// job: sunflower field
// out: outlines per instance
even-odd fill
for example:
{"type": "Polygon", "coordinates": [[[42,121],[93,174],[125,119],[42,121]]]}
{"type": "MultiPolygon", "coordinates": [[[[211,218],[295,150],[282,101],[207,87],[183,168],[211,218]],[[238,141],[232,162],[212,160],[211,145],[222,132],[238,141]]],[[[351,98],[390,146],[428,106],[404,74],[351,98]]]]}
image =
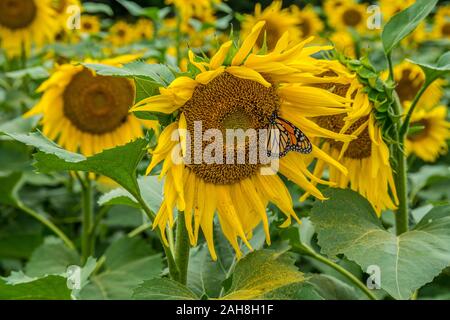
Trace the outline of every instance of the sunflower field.
{"type": "Polygon", "coordinates": [[[204,0],[0,0],[0,300],[446,300],[450,300],[450,118],[447,111],[450,97],[450,2],[434,0],[286,0],[282,1],[204,0]]]}

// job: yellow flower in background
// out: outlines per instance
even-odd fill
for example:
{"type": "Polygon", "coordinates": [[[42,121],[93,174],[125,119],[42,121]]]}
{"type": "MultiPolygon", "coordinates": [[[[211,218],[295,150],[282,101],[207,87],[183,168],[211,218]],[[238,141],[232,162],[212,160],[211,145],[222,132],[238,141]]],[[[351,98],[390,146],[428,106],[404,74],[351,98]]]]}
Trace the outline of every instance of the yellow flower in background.
{"type": "MultiPolygon", "coordinates": [[[[322,147],[323,150],[331,155],[333,159],[338,159],[348,170],[348,175],[343,175],[341,171],[327,165],[322,159],[318,159],[313,174],[320,177],[328,166],[329,180],[335,183],[336,187],[343,188],[349,187],[354,191],[358,192],[370,202],[379,216],[384,209],[395,209],[398,202],[392,170],[390,164],[388,147],[382,138],[381,128],[377,124],[373,114],[374,106],[370,101],[364,87],[359,81],[356,75],[351,73],[337,60],[330,64],[330,70],[323,75],[323,81],[329,79],[327,83],[318,84],[319,87],[325,88],[334,93],[353,100],[352,109],[345,115],[322,116],[317,118],[317,123],[324,128],[337,132],[356,135],[358,139],[343,143],[326,139],[322,147]],[[335,82],[335,77],[339,77],[343,81],[335,82]]],[[[300,200],[304,199],[310,195],[306,193],[300,200]]]]}
{"type": "Polygon", "coordinates": [[[353,39],[350,33],[345,31],[340,31],[342,32],[335,32],[330,36],[330,40],[335,48],[337,52],[349,57],[355,58],[356,57],[355,48],[355,44],[353,39]]]}
{"type": "MultiPolygon", "coordinates": [[[[418,65],[405,61],[394,67],[394,78],[397,84],[396,90],[402,103],[412,102],[414,98],[422,86],[425,80],[425,75],[422,69],[418,65]]],[[[419,106],[426,107],[437,106],[443,94],[442,86],[445,81],[438,79],[429,86],[422,96],[419,102],[419,106]]],[[[385,73],[383,77],[387,78],[387,73],[385,73]]]]}
{"type": "Polygon", "coordinates": [[[336,10],[342,5],[346,2],[350,2],[353,0],[325,0],[323,4],[323,8],[326,15],[326,16],[330,16],[336,13],[336,10]]]}
{"type": "Polygon", "coordinates": [[[258,41],[256,41],[256,45],[259,49],[263,46],[264,36],[266,36],[267,46],[269,50],[272,50],[275,46],[278,40],[286,31],[289,31],[289,36],[291,41],[295,41],[299,40],[301,32],[298,26],[299,22],[299,18],[288,9],[282,9],[282,1],[273,1],[268,7],[263,10],[260,3],[256,3],[254,15],[245,15],[241,25],[241,39],[247,37],[251,32],[256,23],[261,21],[265,21],[265,26],[259,37],[258,41]]]}
{"type": "Polygon", "coordinates": [[[301,9],[296,6],[291,6],[292,13],[299,18],[299,25],[301,33],[301,37],[305,39],[311,36],[317,36],[324,28],[324,24],[318,15],[315,11],[313,6],[309,5],[301,9]]]}
{"type": "MultiPolygon", "coordinates": [[[[135,86],[133,81],[123,78],[103,76],[97,75],[92,71],[79,64],[65,64],[58,67],[48,80],[43,83],[37,91],[43,94],[38,104],[24,116],[28,117],[42,114],[42,127],[44,135],[53,140],[66,149],[73,152],[79,151],[84,155],[88,156],[116,146],[125,144],[132,140],[143,136],[142,122],[133,115],[128,113],[135,101],[135,86]]],[[[101,61],[101,63],[117,66],[135,60],[138,56],[130,55],[101,61]]]]}
{"type": "MultiPolygon", "coordinates": [[[[266,175],[261,173],[262,163],[227,164],[199,162],[195,163],[177,163],[172,157],[180,141],[184,155],[196,147],[186,141],[186,131],[193,137],[194,123],[202,122],[203,130],[218,129],[223,133],[228,129],[263,129],[268,127],[273,114],[277,114],[302,130],[307,137],[320,137],[347,142],[354,137],[323,129],[308,117],[339,114],[349,110],[348,99],[307,84],[318,81],[314,75],[324,70],[324,63],[312,58],[312,54],[331,47],[305,46],[310,40],[291,44],[287,32],[280,38],[272,52],[265,55],[251,53],[266,23],[259,21],[239,48],[234,48],[232,41],[225,42],[210,60],[199,62],[191,51],[189,60],[198,70],[199,74],[194,79],[187,77],[177,77],[168,88],[160,88],[160,94],[141,101],[131,110],[163,113],[167,114],[178,113],[177,121],[165,128],[152,155],[152,161],[146,173],[151,172],[159,162],[163,162],[161,177],[165,175],[164,188],[164,200],[154,222],[154,228],[159,227],[166,243],[165,234],[167,225],[172,227],[174,223],[173,211],[175,207],[184,213],[177,218],[185,220],[191,244],[197,244],[199,229],[203,232],[213,259],[217,259],[213,238],[213,222],[216,210],[222,231],[240,257],[241,253],[238,242],[238,237],[250,248],[248,241],[254,228],[262,222],[266,235],[266,242],[270,243],[269,226],[266,209],[269,202],[274,204],[287,216],[283,227],[289,226],[292,218],[298,220],[289,191],[278,174],[266,175]],[[174,141],[170,138],[178,130],[181,139],[174,141]]],[[[312,182],[327,183],[308,172],[309,157],[296,152],[289,152],[280,162],[279,173],[319,199],[325,199],[312,182]]],[[[346,169],[314,144],[310,156],[336,167],[345,175],[346,169]]],[[[202,145],[202,155],[206,148],[202,145]]]]}
{"type": "Polygon", "coordinates": [[[439,7],[433,21],[432,37],[435,39],[450,39],[450,6],[448,5],[446,6],[439,7]]]}
{"type": "Polygon", "coordinates": [[[345,1],[341,5],[336,8],[335,11],[330,13],[327,17],[330,25],[337,30],[342,31],[348,31],[350,28],[355,30],[362,34],[368,32],[369,30],[366,25],[368,16],[367,11],[367,4],[361,4],[351,1],[345,1]]]}
{"type": "Polygon", "coordinates": [[[69,27],[71,23],[70,19],[73,14],[77,12],[78,11],[72,11],[70,7],[74,6],[78,7],[81,13],[81,4],[79,0],[51,0],[51,4],[57,15],[57,17],[59,24],[60,31],[66,30],[67,31],[76,31],[74,30],[70,30],[69,27]]]}
{"type": "Polygon", "coordinates": [[[385,23],[390,20],[393,16],[401,11],[402,11],[413,4],[414,4],[415,0],[379,0],[379,4],[383,17],[383,19],[384,23],[385,23]]]}
{"type": "Polygon", "coordinates": [[[135,38],[136,35],[131,25],[123,21],[118,21],[110,28],[108,40],[115,46],[124,46],[129,44],[134,41],[136,37],[135,38]]]}
{"type": "Polygon", "coordinates": [[[194,18],[201,21],[205,21],[210,20],[213,15],[214,10],[213,9],[213,5],[222,2],[219,0],[166,0],[166,4],[173,4],[179,10],[182,20],[182,24],[187,24],[191,18],[194,18]]]}
{"type": "Polygon", "coordinates": [[[447,107],[442,105],[432,108],[424,108],[416,107],[411,118],[411,127],[413,128],[419,125],[418,131],[409,133],[405,142],[405,147],[407,154],[414,154],[421,159],[428,162],[433,162],[441,155],[445,155],[448,151],[447,139],[450,139],[450,122],[446,121],[447,115],[447,107]]]}
{"type": "Polygon", "coordinates": [[[85,15],[84,14],[81,18],[81,33],[94,34],[98,33],[101,29],[101,25],[100,20],[97,16],[85,15]]]}
{"type": "Polygon", "coordinates": [[[137,21],[137,22],[134,27],[134,31],[139,39],[144,40],[149,40],[153,38],[154,28],[153,23],[151,20],[147,19],[142,19],[142,18],[137,21]]]}
{"type": "Polygon", "coordinates": [[[2,0],[0,3],[0,36],[1,48],[3,48],[8,56],[20,56],[23,47],[27,54],[33,46],[40,47],[46,43],[54,39],[55,34],[58,32],[58,23],[56,19],[56,13],[52,8],[50,0],[2,0]]]}

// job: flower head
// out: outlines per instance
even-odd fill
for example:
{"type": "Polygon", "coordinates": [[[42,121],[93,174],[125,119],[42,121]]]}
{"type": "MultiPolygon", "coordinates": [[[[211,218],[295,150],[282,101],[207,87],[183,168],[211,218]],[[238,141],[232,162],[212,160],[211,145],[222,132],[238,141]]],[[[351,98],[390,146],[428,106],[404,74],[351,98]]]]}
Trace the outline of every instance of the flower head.
{"type": "MultiPolygon", "coordinates": [[[[270,127],[274,113],[284,120],[292,130],[290,139],[298,138],[297,143],[305,142],[304,138],[320,137],[347,142],[353,137],[324,129],[309,118],[317,116],[339,114],[349,110],[349,99],[308,84],[321,80],[314,76],[324,70],[324,63],[314,59],[311,55],[329,47],[304,47],[311,39],[295,44],[289,43],[289,34],[284,34],[277,42],[273,51],[267,54],[251,53],[266,23],[258,22],[240,47],[234,47],[232,41],[225,42],[211,59],[199,59],[190,52],[190,62],[196,70],[195,77],[179,76],[166,88],[160,88],[160,94],[139,102],[132,110],[174,114],[177,120],[164,129],[154,150],[148,172],[152,171],[158,163],[163,162],[161,176],[165,176],[164,199],[153,226],[159,227],[164,237],[167,225],[172,226],[174,222],[173,209],[177,208],[182,213],[177,217],[185,220],[191,243],[195,245],[201,228],[208,244],[212,257],[216,258],[213,240],[213,222],[216,210],[224,234],[240,256],[239,238],[250,248],[248,241],[252,231],[261,222],[266,232],[266,241],[270,243],[269,226],[266,209],[269,202],[275,204],[286,216],[285,226],[290,225],[292,217],[298,221],[288,189],[276,172],[266,174],[261,170],[266,167],[259,157],[254,163],[247,158],[252,148],[251,139],[229,146],[220,144],[214,148],[203,139],[196,136],[196,130],[205,135],[210,130],[217,130],[213,141],[224,140],[229,131],[239,130],[250,132],[270,127]],[[173,153],[190,157],[193,161],[174,161],[173,153]],[[244,152],[243,162],[235,161],[235,156],[240,151],[244,152]],[[211,155],[213,162],[209,162],[201,155],[211,155]],[[231,150],[231,163],[227,161],[228,150],[231,150]],[[195,161],[196,153],[200,154],[199,160],[195,161]],[[303,137],[295,128],[303,132],[303,137]]],[[[311,181],[318,183],[328,183],[311,174],[306,167],[310,160],[299,152],[291,151],[279,159],[279,173],[320,199],[325,199],[311,181]]],[[[347,170],[316,146],[312,144],[311,156],[332,165],[345,174],[347,170]]],[[[258,145],[262,140],[256,135],[254,142],[258,145]]]]}

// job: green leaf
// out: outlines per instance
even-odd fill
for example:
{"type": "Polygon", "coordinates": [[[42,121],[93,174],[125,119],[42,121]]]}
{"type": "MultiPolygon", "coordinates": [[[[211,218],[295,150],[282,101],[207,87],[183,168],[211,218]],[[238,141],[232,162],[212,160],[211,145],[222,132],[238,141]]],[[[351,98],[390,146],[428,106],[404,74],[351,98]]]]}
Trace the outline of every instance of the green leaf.
{"type": "Polygon", "coordinates": [[[156,85],[161,86],[166,86],[170,84],[174,79],[174,75],[167,66],[160,64],[148,64],[141,61],[135,61],[137,62],[128,63],[121,67],[116,67],[108,65],[88,63],[83,65],[93,70],[100,75],[107,76],[128,77],[138,79],[149,80],[156,85]]]}
{"type": "Polygon", "coordinates": [[[424,20],[437,4],[438,0],[417,0],[414,4],[395,15],[386,23],[381,36],[385,54],[390,54],[394,47],[399,44],[399,42],[412,33],[422,20],[424,20]]]}
{"type": "Polygon", "coordinates": [[[199,299],[190,289],[183,285],[177,282],[170,279],[164,278],[155,279],[147,280],[134,290],[133,298],[137,300],[197,300],[199,299]]]}
{"type": "Polygon", "coordinates": [[[433,280],[444,268],[450,264],[450,206],[436,207],[429,212],[414,229],[397,236],[385,230],[369,202],[357,193],[349,190],[335,189],[328,189],[323,194],[331,200],[320,202],[316,202],[310,216],[318,234],[318,241],[323,253],[331,257],[342,254],[359,264],[364,271],[370,266],[378,266],[381,271],[381,287],[392,296],[397,299],[408,299],[416,289],[433,280]]]}
{"type": "Polygon", "coordinates": [[[67,285],[67,278],[52,275],[29,282],[13,285],[8,284],[0,278],[0,300],[71,300],[71,292],[67,285]]]}
{"type": "Polygon", "coordinates": [[[440,57],[437,62],[433,65],[426,63],[419,62],[407,59],[411,62],[420,66],[424,72],[426,76],[426,78],[428,82],[433,81],[438,78],[441,77],[450,72],[450,52],[447,52],[441,56],[440,57]]]}
{"type": "Polygon", "coordinates": [[[443,181],[450,181],[450,166],[440,165],[426,165],[422,167],[421,166],[420,170],[414,173],[409,173],[408,177],[411,182],[410,184],[411,188],[410,192],[410,196],[413,200],[421,190],[435,183],[443,181]]]}
{"type": "Polygon", "coordinates": [[[139,187],[136,181],[136,168],[145,153],[145,149],[147,142],[143,139],[138,139],[126,145],[103,151],[103,152],[87,158],[80,154],[70,152],[60,147],[43,136],[39,133],[22,134],[8,133],[9,136],[30,146],[37,148],[40,151],[34,155],[36,161],[35,166],[41,173],[47,173],[55,171],[77,171],[92,172],[101,175],[107,176],[125,188],[134,195],[139,195],[139,187]]]}
{"type": "Polygon", "coordinates": [[[14,172],[9,174],[5,174],[0,171],[0,204],[3,204],[13,206],[17,205],[18,201],[17,193],[22,184],[22,172],[14,172]]]}
{"type": "Polygon", "coordinates": [[[83,5],[83,11],[90,14],[103,13],[107,15],[112,16],[114,15],[114,13],[110,6],[106,5],[108,4],[89,2],[84,2],[83,5]]]}
{"type": "Polygon", "coordinates": [[[31,79],[36,80],[45,79],[49,77],[49,74],[47,70],[41,66],[36,66],[38,67],[31,67],[26,69],[9,72],[5,73],[6,77],[14,79],[20,79],[28,75],[31,79]]]}
{"type": "Polygon", "coordinates": [[[146,244],[144,240],[139,238],[121,238],[110,246],[105,253],[105,267],[104,271],[90,278],[90,283],[83,288],[80,293],[80,298],[89,300],[94,299],[131,299],[134,288],[144,281],[159,276],[163,268],[162,256],[159,254],[154,254],[150,247],[146,244]]]}
{"type": "Polygon", "coordinates": [[[49,236],[42,245],[37,248],[33,253],[25,268],[27,276],[36,277],[41,277],[47,275],[52,275],[64,274],[69,266],[74,265],[78,265],[80,262],[80,258],[76,251],[70,249],[60,240],[49,236]]]}
{"type": "Polygon", "coordinates": [[[230,289],[222,299],[284,299],[293,294],[295,294],[299,285],[304,282],[304,275],[297,268],[294,264],[295,260],[287,253],[283,252],[277,252],[270,250],[259,250],[251,253],[238,262],[232,276],[232,283],[230,289]]]}
{"type": "MultiPolygon", "coordinates": [[[[154,213],[158,211],[163,199],[163,184],[157,176],[148,176],[144,177],[139,177],[138,182],[142,197],[149,207],[154,213]]],[[[98,202],[100,206],[109,205],[125,205],[137,208],[141,208],[140,207],[136,199],[128,192],[122,188],[118,188],[109,192],[105,194],[100,198],[98,202]]]]}
{"type": "Polygon", "coordinates": [[[299,288],[295,295],[295,299],[302,300],[358,300],[358,297],[356,293],[354,288],[343,282],[331,276],[324,274],[316,274],[307,278],[303,284],[299,288]]]}
{"type": "Polygon", "coordinates": [[[19,117],[4,123],[0,124],[0,133],[0,138],[4,138],[1,135],[3,132],[20,133],[27,133],[31,131],[36,125],[38,121],[38,117],[34,117],[28,118],[19,117]]]}

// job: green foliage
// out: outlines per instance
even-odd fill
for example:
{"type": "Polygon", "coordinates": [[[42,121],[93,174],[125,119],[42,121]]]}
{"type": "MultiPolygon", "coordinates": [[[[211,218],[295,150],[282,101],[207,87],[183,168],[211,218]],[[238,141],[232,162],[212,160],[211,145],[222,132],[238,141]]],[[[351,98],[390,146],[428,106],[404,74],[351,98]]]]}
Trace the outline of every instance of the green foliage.
{"type": "Polygon", "coordinates": [[[89,300],[94,299],[124,299],[128,300],[132,298],[133,289],[145,280],[151,279],[160,275],[163,267],[161,254],[155,254],[144,240],[137,238],[121,238],[113,243],[106,251],[104,255],[104,268],[102,272],[91,276],[90,281],[80,292],[80,298],[89,300]]]}
{"type": "Polygon", "coordinates": [[[165,278],[161,278],[157,279],[152,279],[146,281],[134,290],[133,298],[139,300],[198,300],[198,297],[189,289],[185,286],[173,280],[165,278]]]}
{"type": "Polygon", "coordinates": [[[406,9],[393,16],[384,27],[381,37],[385,53],[390,54],[394,47],[395,47],[417,27],[421,21],[425,19],[437,4],[438,0],[416,0],[415,3],[406,9]]]}
{"type": "Polygon", "coordinates": [[[12,285],[7,283],[0,278],[0,299],[5,300],[71,300],[71,292],[67,286],[67,279],[61,276],[52,275],[28,282],[12,285]]]}
{"type": "Polygon", "coordinates": [[[239,261],[232,275],[232,282],[230,288],[222,299],[285,299],[296,293],[301,283],[305,281],[304,275],[295,266],[293,257],[288,253],[272,251],[273,250],[260,250],[248,254],[246,257],[239,261]]]}
{"type": "Polygon", "coordinates": [[[358,194],[350,190],[330,189],[324,194],[331,199],[325,202],[317,202],[311,213],[311,219],[315,226],[318,234],[318,240],[323,252],[331,257],[342,254],[360,265],[365,270],[372,265],[379,266],[381,273],[381,287],[396,299],[408,299],[414,291],[429,282],[450,264],[450,206],[437,207],[430,211],[412,230],[397,236],[385,230],[381,224],[369,202],[358,194]]]}
{"type": "Polygon", "coordinates": [[[424,72],[425,73],[427,82],[430,83],[439,78],[443,77],[450,72],[450,52],[448,52],[439,57],[439,58],[436,63],[432,65],[427,63],[410,60],[410,62],[411,62],[420,66],[424,72]]]}

